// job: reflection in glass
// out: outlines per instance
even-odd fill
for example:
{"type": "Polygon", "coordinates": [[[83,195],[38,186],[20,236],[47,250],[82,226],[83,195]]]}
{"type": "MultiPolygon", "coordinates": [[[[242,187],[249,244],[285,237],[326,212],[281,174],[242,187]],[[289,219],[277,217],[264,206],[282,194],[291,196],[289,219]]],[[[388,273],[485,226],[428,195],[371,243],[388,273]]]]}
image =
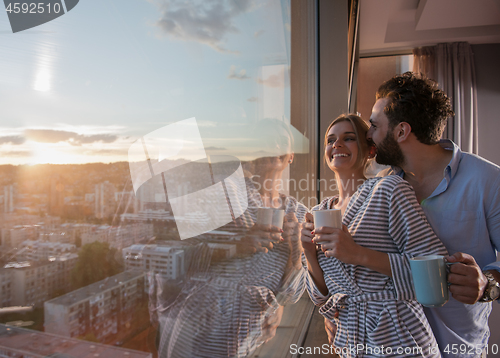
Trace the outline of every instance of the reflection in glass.
{"type": "Polygon", "coordinates": [[[309,162],[308,117],[294,119],[302,125],[300,131],[290,124],[290,1],[150,1],[126,2],[113,0],[80,5],[67,15],[14,37],[7,21],[1,21],[0,98],[2,102],[2,131],[0,141],[0,324],[0,346],[13,352],[20,347],[6,345],[7,337],[20,337],[42,342],[44,333],[57,334],[46,350],[32,354],[68,353],[73,344],[86,353],[132,355],[138,350],[162,356],[246,356],[275,335],[285,304],[296,302],[304,289],[297,230],[306,208],[290,195],[291,169],[305,171],[293,161],[309,162]],[[283,233],[257,222],[259,207],[284,210],[283,233]],[[171,130],[178,123],[195,116],[197,131],[171,130]],[[184,151],[173,153],[177,143],[187,144],[184,151]],[[150,134],[162,128],[170,128],[156,137],[150,134]],[[158,137],[168,139],[165,143],[155,142],[158,137]],[[101,344],[114,347],[106,352],[101,344]]]}
{"type": "MultiPolygon", "coordinates": [[[[159,323],[159,357],[244,357],[251,353],[263,343],[274,336],[276,327],[271,325],[281,313],[283,305],[296,302],[303,293],[305,272],[302,266],[298,223],[303,221],[307,209],[293,198],[282,193],[284,185],[282,173],[293,161],[293,138],[288,125],[278,120],[261,120],[249,134],[249,139],[260,143],[264,155],[244,164],[246,188],[248,207],[243,214],[219,229],[191,241],[191,255],[185,279],[171,295],[172,283],[165,281],[161,274],[150,272],[150,306],[159,323]],[[282,210],[286,216],[282,234],[278,228],[257,221],[259,210],[264,207],[282,210]]],[[[222,172],[217,166],[227,166],[230,161],[211,164],[213,172],[222,172]]],[[[201,217],[193,217],[189,220],[192,225],[197,225],[201,217]]],[[[196,177],[193,172],[185,178],[189,181],[195,181],[196,177]]]]}

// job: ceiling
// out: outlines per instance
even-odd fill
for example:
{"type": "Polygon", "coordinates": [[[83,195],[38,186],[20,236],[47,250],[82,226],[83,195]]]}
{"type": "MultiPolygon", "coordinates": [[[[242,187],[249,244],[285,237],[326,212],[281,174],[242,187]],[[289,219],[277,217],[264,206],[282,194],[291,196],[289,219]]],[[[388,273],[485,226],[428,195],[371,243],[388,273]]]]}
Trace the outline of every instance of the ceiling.
{"type": "Polygon", "coordinates": [[[416,47],[433,45],[443,42],[451,42],[466,41],[472,44],[500,43],[500,0],[360,0],[360,22],[359,37],[360,55],[365,56],[407,52],[416,47]]]}

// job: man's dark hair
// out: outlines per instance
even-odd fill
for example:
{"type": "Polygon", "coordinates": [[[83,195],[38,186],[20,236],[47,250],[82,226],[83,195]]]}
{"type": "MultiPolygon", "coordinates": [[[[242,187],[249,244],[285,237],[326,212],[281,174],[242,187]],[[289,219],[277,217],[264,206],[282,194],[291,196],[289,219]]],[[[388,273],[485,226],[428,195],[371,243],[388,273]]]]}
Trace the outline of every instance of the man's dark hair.
{"type": "Polygon", "coordinates": [[[403,74],[395,76],[391,79],[383,83],[377,90],[376,99],[387,98],[388,102],[383,110],[389,121],[389,127],[393,128],[401,122],[406,122],[411,126],[412,131],[420,142],[426,144],[435,144],[440,140],[448,118],[454,116],[450,101],[446,94],[438,88],[438,83],[421,75],[417,75],[411,72],[407,72],[403,74]]]}

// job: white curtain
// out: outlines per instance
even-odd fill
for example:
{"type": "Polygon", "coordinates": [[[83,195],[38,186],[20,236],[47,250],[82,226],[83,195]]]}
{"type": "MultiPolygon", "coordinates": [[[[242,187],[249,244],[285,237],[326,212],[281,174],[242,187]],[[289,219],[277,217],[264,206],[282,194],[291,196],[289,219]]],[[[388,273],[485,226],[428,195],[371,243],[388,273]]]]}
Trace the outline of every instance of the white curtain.
{"type": "Polygon", "coordinates": [[[451,99],[455,117],[449,120],[443,136],[454,141],[463,151],[478,154],[477,103],[476,85],[473,53],[469,43],[463,42],[445,43],[434,46],[414,49],[414,61],[413,72],[422,73],[438,82],[441,89],[445,91],[451,99]]]}

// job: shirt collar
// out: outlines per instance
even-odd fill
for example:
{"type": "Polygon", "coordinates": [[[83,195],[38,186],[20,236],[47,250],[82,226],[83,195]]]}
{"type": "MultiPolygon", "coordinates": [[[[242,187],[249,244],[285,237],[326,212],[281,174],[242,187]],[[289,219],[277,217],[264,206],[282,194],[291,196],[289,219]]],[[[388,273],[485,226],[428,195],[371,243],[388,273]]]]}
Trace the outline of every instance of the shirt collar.
{"type": "Polygon", "coordinates": [[[452,141],[448,139],[443,139],[438,143],[442,146],[441,147],[447,150],[452,150],[453,154],[452,158],[447,166],[445,170],[445,178],[448,174],[451,180],[452,177],[453,178],[458,170],[459,165],[462,155],[462,153],[459,147],[452,141]]]}
{"type": "MultiPolygon", "coordinates": [[[[458,170],[459,165],[462,155],[460,148],[452,141],[448,139],[441,139],[438,144],[444,149],[449,150],[453,150],[453,154],[452,158],[449,163],[445,169],[445,177],[448,182],[453,178],[458,170]]],[[[391,169],[393,174],[397,175],[404,178],[404,172],[401,168],[396,166],[392,166],[391,169]]]]}

